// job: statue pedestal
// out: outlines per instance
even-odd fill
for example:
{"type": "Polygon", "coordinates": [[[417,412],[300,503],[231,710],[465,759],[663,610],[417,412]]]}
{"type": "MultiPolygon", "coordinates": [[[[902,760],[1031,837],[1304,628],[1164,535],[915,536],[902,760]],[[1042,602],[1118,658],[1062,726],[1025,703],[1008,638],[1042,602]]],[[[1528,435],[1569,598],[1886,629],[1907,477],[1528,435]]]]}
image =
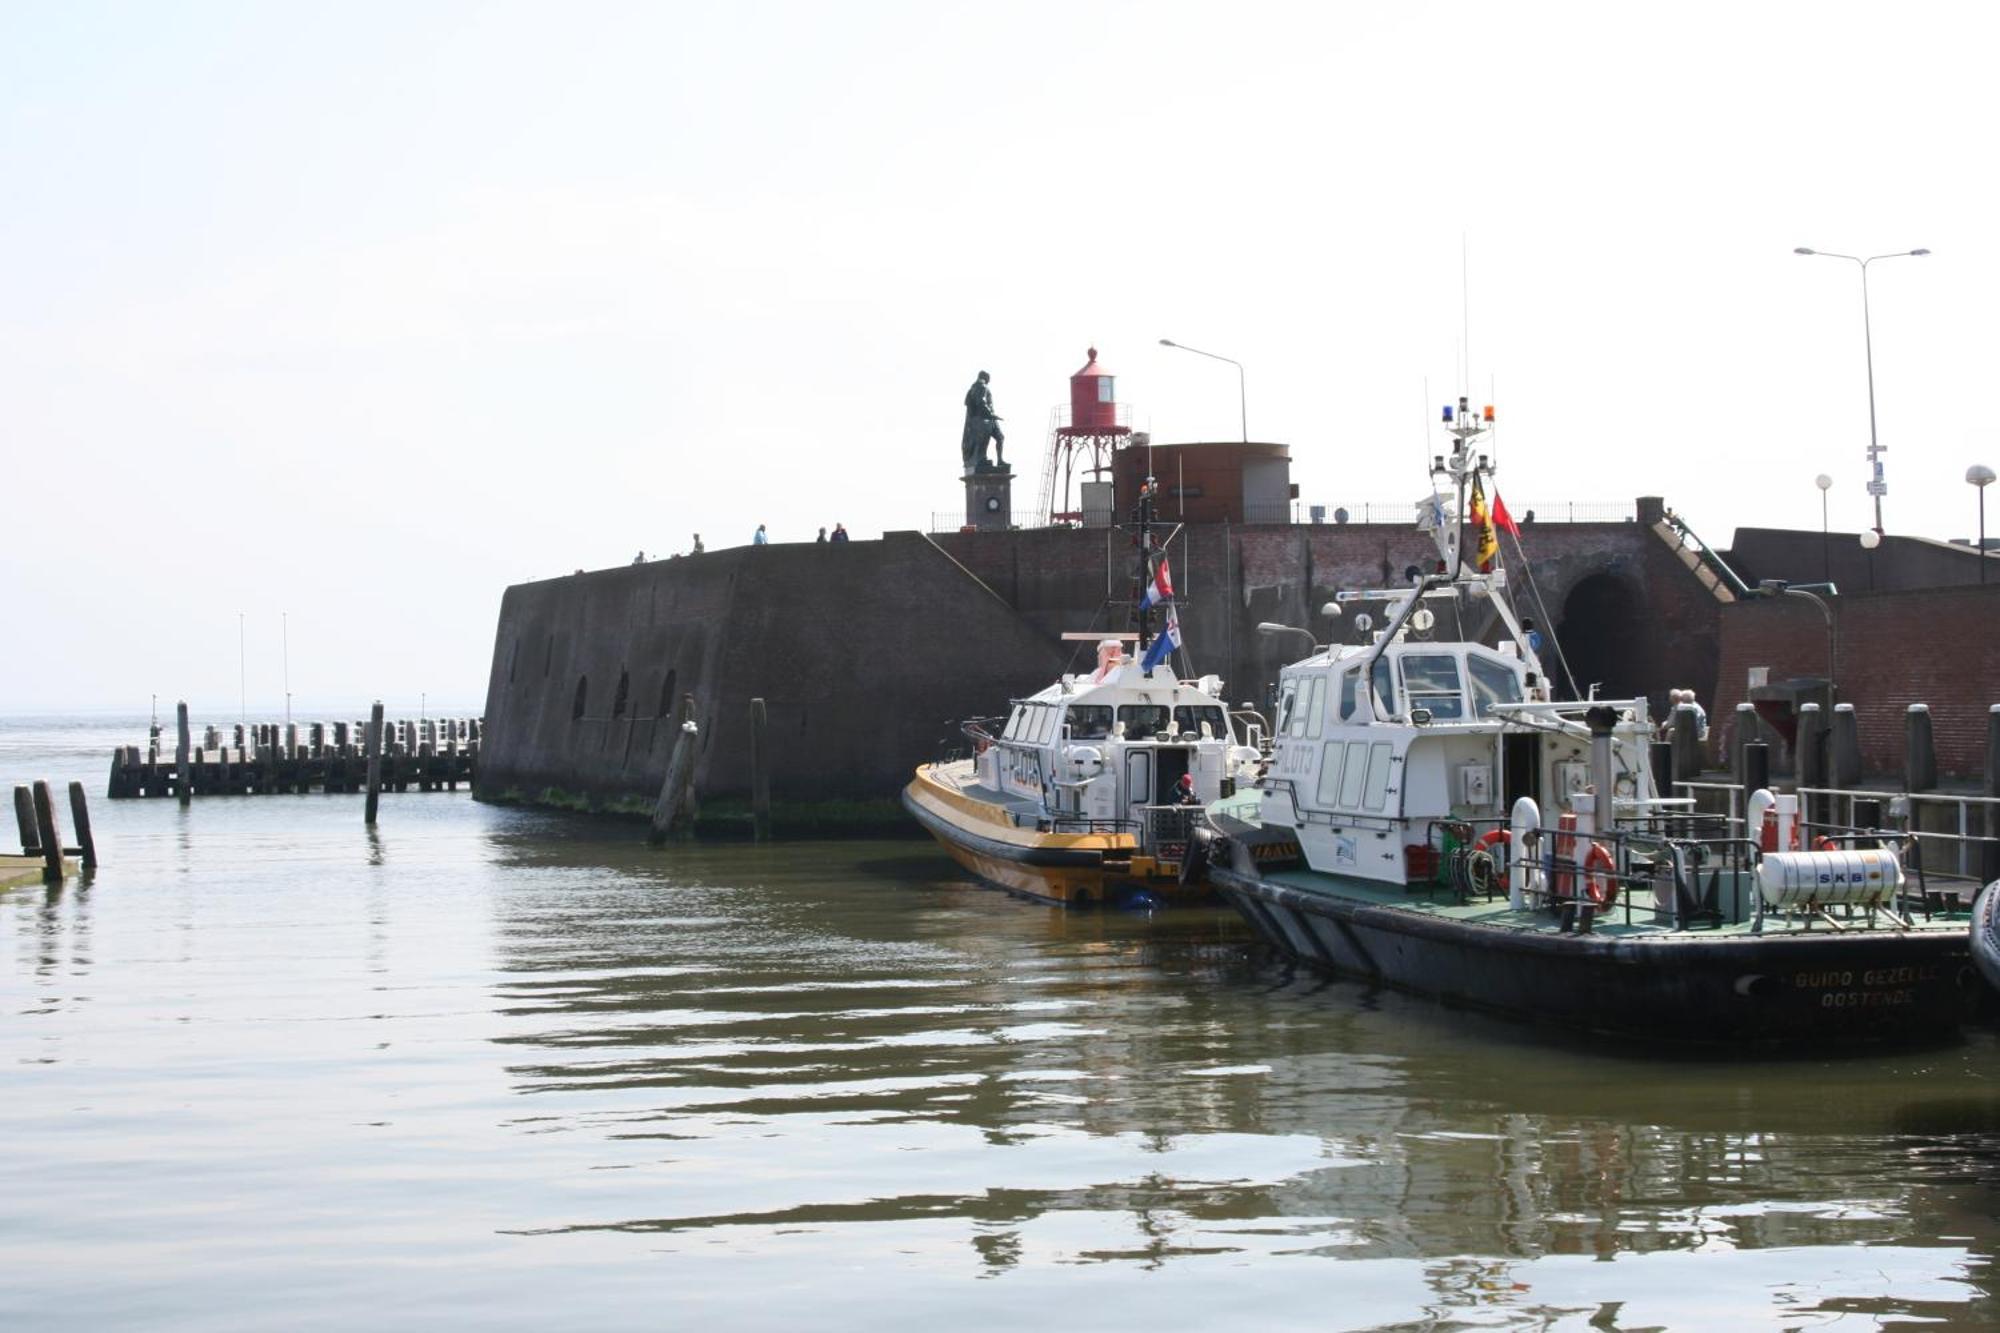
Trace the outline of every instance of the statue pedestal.
{"type": "Polygon", "coordinates": [[[966,474],[963,479],[966,491],[966,525],[980,531],[1004,531],[1012,528],[1010,491],[1013,474],[1008,468],[966,474]]]}

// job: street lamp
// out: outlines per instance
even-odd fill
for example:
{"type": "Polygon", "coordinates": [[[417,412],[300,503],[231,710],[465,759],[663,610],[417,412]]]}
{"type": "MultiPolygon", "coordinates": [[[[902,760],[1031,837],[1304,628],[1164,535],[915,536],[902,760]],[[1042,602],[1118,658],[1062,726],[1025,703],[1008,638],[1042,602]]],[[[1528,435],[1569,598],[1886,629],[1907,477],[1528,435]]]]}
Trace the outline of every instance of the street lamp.
{"type": "Polygon", "coordinates": [[[1822,493],[1822,524],[1823,582],[1831,584],[1830,561],[1830,541],[1828,527],[1828,492],[1834,481],[1830,475],[1824,473],[1816,475],[1815,484],[1822,493]]]}
{"type": "Polygon", "coordinates": [[[1308,629],[1275,622],[1259,622],[1256,627],[1258,633],[1267,637],[1287,633],[1295,633],[1304,636],[1313,652],[1317,652],[1319,648],[1316,638],[1308,629]]]}
{"type": "Polygon", "coordinates": [[[1870,430],[1869,457],[1873,471],[1867,488],[1874,499],[1875,531],[1879,534],[1883,532],[1881,500],[1886,488],[1879,456],[1884,451],[1877,441],[1875,396],[1872,369],[1872,340],[1867,287],[1867,265],[1877,260],[1905,256],[1924,256],[1931,253],[1926,247],[1863,258],[1851,255],[1820,251],[1801,246],[1795,248],[1794,253],[1805,256],[1821,256],[1850,260],[1860,267],[1864,308],[1864,340],[1869,398],[1870,430]]]}
{"type": "Polygon", "coordinates": [[[1977,488],[1979,495],[1979,533],[1978,544],[1980,583],[1986,583],[1987,558],[1985,541],[1984,502],[1985,488],[1995,480],[1996,474],[1992,468],[1982,464],[1976,464],[1967,469],[1964,480],[1977,488]]]}
{"type": "Polygon", "coordinates": [[[1240,420],[1243,442],[1248,443],[1247,426],[1247,399],[1244,388],[1244,371],[1241,363],[1231,358],[1185,345],[1166,338],[1160,338],[1160,345],[1186,351],[1235,365],[1239,374],[1239,398],[1240,420]]]}

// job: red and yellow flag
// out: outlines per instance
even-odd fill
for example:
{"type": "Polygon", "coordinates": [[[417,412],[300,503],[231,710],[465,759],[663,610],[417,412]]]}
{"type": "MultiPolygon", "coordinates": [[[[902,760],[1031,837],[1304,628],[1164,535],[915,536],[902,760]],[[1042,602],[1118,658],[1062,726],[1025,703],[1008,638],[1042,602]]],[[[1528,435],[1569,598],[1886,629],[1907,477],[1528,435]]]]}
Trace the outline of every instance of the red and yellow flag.
{"type": "Polygon", "coordinates": [[[1491,572],[1499,553],[1497,537],[1493,519],[1487,508],[1480,478],[1475,473],[1470,502],[1470,517],[1476,533],[1476,561],[1479,572],[1491,572]]]}

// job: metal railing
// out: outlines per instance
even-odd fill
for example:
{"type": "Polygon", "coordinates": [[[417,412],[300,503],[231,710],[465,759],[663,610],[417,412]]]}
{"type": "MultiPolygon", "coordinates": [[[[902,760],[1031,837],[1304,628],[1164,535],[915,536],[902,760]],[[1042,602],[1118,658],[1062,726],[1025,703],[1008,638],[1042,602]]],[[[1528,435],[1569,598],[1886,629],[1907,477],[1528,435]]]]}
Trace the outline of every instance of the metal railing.
{"type": "MultiPolygon", "coordinates": [[[[1374,525],[1414,527],[1419,515],[1419,505],[1409,502],[1366,502],[1339,504],[1290,500],[1271,504],[1245,504],[1242,521],[1250,525],[1305,526],[1374,525]],[[1316,521],[1310,515],[1318,509],[1324,517],[1316,521]]],[[[1517,506],[1509,502],[1509,513],[1523,528],[1543,523],[1619,523],[1636,521],[1636,505],[1630,502],[1557,501],[1552,503],[1517,506]]],[[[968,526],[962,506],[931,512],[930,531],[934,533],[956,533],[968,526]]],[[[1013,516],[1016,528],[1037,528],[1045,526],[1038,513],[1018,511],[1013,516]]]]}
{"type": "MultiPolygon", "coordinates": [[[[1809,850],[1822,837],[1843,844],[1857,838],[1894,839],[1903,845],[1907,868],[1919,876],[1934,875],[1976,887],[1988,878],[1984,861],[1989,850],[2000,846],[2000,839],[1980,831],[1987,811],[2000,810],[2000,798],[1940,792],[1905,793],[1885,790],[1801,787],[1794,792],[1801,800],[1798,814],[1799,846],[1809,850]],[[1880,818],[1867,818],[1856,808],[1863,801],[1879,808],[1880,818]]],[[[1697,802],[1720,800],[1722,810],[1710,813],[1742,836],[1756,838],[1759,832],[1746,827],[1747,795],[1740,783],[1681,781],[1673,784],[1676,791],[1692,794],[1697,802]]]]}

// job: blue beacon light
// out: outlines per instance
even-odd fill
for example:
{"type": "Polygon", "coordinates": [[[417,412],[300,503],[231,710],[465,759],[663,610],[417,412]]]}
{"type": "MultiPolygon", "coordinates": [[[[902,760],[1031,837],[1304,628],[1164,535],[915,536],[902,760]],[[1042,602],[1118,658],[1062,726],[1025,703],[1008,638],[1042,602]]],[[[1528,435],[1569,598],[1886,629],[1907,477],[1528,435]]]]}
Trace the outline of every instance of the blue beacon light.
{"type": "Polygon", "coordinates": [[[1442,419],[1445,424],[1451,424],[1453,420],[1453,409],[1451,405],[1445,404],[1442,410],[1442,419]]]}

